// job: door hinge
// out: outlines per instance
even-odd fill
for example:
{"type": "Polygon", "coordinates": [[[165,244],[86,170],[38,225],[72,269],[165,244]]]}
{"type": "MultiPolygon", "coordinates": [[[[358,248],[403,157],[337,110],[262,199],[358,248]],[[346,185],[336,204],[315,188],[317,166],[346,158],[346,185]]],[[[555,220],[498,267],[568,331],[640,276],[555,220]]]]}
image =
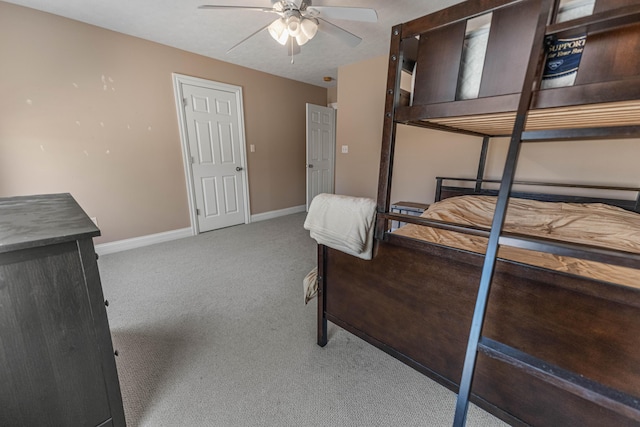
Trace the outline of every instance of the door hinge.
{"type": "Polygon", "coordinates": [[[183,106],[186,107],[188,106],[187,98],[185,96],[182,100],[183,102],[183,106]]]}
{"type": "Polygon", "coordinates": [[[198,217],[200,214],[200,209],[196,209],[196,213],[198,217]]]}
{"type": "Polygon", "coordinates": [[[194,164],[196,163],[195,158],[194,156],[191,156],[191,163],[194,164]]]}

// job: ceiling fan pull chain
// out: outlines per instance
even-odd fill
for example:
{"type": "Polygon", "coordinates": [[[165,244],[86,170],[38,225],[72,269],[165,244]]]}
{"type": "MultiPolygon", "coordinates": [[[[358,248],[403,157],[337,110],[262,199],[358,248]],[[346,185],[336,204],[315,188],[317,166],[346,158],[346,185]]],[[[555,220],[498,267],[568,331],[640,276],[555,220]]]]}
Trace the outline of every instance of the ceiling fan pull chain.
{"type": "Polygon", "coordinates": [[[290,42],[291,48],[291,63],[293,66],[294,62],[294,41],[292,37],[291,40],[291,44],[290,42]]]}

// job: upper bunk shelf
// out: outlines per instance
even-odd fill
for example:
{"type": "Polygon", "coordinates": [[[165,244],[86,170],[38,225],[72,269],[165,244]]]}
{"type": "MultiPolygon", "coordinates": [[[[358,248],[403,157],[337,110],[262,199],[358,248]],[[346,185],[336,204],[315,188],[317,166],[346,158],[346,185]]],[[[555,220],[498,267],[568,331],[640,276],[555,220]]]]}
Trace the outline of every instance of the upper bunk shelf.
{"type": "Polygon", "coordinates": [[[390,87],[399,87],[403,72],[410,76],[410,96],[395,96],[394,118],[396,122],[492,136],[511,135],[529,55],[534,44],[538,17],[543,13],[550,24],[545,28],[545,52],[541,52],[540,73],[531,103],[526,131],[614,127],[624,129],[640,126],[640,5],[636,0],[471,0],[395,27],[391,48],[391,58],[399,58],[390,74],[390,87]],[[581,16],[563,10],[563,5],[570,4],[589,11],[581,16]]]}

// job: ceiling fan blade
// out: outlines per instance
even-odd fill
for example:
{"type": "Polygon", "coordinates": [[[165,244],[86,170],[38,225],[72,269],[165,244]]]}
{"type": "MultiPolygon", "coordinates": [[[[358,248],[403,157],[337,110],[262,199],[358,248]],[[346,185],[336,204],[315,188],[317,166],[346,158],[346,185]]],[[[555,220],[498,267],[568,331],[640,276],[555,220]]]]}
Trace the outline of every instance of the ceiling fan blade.
{"type": "Polygon", "coordinates": [[[262,27],[236,44],[227,50],[227,54],[229,53],[243,43],[260,32],[266,29],[271,23],[268,24],[262,27]]]}
{"type": "Polygon", "coordinates": [[[351,47],[356,47],[362,40],[361,38],[338,26],[330,22],[320,18],[317,19],[321,22],[318,28],[322,31],[339,39],[346,44],[351,47]]]}
{"type": "Polygon", "coordinates": [[[375,9],[367,8],[344,7],[334,6],[309,6],[306,10],[305,16],[308,14],[314,17],[322,16],[323,18],[344,20],[348,20],[374,23],[378,21],[377,13],[375,9]]]}
{"type": "Polygon", "coordinates": [[[212,9],[233,10],[237,9],[246,10],[260,11],[265,12],[277,13],[273,8],[265,7],[238,6],[206,5],[200,5],[197,9],[212,9]]]}

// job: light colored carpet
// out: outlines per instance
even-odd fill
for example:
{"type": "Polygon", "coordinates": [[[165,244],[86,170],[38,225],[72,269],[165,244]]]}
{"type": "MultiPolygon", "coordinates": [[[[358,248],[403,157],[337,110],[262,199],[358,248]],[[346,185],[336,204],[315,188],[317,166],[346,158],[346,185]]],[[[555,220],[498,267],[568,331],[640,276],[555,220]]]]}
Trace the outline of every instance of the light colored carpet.
{"type": "MultiPolygon", "coordinates": [[[[109,301],[108,313],[115,347],[119,352],[117,362],[127,421],[130,426],[354,426],[451,426],[456,395],[367,343],[331,324],[329,343],[324,349],[315,344],[316,300],[305,306],[303,302],[302,279],[316,263],[316,245],[302,226],[306,214],[296,214],[271,220],[219,230],[188,238],[104,256],[98,260],[105,296],[109,301]]],[[[468,420],[468,426],[499,426],[505,424],[472,405],[468,420]]]]}

